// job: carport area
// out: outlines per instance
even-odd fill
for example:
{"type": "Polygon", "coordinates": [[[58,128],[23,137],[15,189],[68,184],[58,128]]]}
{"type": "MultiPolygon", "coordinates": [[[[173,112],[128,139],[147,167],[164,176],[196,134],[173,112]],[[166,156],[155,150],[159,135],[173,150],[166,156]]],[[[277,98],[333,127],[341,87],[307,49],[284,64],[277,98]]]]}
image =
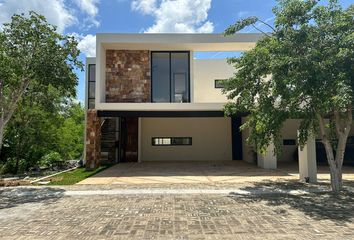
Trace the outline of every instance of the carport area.
{"type": "MultiPolygon", "coordinates": [[[[123,163],[115,165],[108,169],[78,183],[92,185],[96,184],[121,185],[131,185],[154,184],[164,185],[177,184],[196,184],[219,185],[243,184],[243,183],[268,181],[299,180],[299,172],[297,163],[279,163],[277,170],[269,170],[260,168],[253,164],[247,163],[243,161],[176,161],[172,162],[160,161],[151,161],[153,162],[131,163],[123,163]]],[[[329,181],[330,178],[328,166],[318,166],[318,181],[329,181]]],[[[343,167],[343,180],[354,181],[354,167],[343,167]]]]}

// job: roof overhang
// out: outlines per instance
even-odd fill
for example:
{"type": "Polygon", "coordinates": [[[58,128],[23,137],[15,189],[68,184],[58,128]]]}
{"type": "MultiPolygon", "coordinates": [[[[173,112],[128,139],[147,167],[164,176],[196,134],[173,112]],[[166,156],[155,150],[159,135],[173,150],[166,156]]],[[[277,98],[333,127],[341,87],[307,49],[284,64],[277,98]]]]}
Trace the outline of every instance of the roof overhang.
{"type": "Polygon", "coordinates": [[[246,51],[251,49],[255,46],[256,42],[264,36],[263,34],[253,33],[238,33],[234,35],[225,37],[221,34],[185,34],[175,33],[153,34],[127,34],[105,33],[97,33],[97,45],[106,49],[113,49],[120,50],[118,49],[131,50],[152,50],[150,51],[159,50],[161,51],[166,50],[179,50],[202,51],[246,51]]]}

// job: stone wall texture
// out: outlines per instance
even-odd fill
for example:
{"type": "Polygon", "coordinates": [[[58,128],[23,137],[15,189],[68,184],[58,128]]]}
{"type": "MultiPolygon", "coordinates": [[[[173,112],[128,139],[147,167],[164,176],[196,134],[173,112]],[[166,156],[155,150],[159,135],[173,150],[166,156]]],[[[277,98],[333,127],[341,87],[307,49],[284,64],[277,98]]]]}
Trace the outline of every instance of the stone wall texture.
{"type": "Polygon", "coordinates": [[[139,103],[140,102],[151,102],[151,75],[150,52],[146,50],[106,50],[106,102],[110,103],[127,102],[139,103]]]}
{"type": "Polygon", "coordinates": [[[87,111],[86,132],[86,168],[91,169],[93,169],[99,166],[100,159],[101,137],[101,121],[99,117],[97,115],[97,110],[93,109],[88,109],[87,111]]]}

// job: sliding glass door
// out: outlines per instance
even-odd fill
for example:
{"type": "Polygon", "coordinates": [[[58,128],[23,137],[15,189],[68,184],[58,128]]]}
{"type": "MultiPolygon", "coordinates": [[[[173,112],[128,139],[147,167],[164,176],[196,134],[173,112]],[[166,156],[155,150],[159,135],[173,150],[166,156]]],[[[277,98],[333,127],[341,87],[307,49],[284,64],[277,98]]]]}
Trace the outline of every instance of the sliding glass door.
{"type": "Polygon", "coordinates": [[[189,88],[190,76],[190,66],[189,52],[152,52],[151,56],[152,66],[152,102],[190,102],[190,92],[189,88]]]}

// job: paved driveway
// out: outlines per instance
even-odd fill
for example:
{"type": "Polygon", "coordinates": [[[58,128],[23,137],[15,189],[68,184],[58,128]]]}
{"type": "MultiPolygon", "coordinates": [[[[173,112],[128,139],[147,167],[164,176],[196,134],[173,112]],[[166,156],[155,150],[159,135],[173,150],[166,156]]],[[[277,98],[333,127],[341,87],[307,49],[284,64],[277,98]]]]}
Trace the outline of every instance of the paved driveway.
{"type": "MultiPolygon", "coordinates": [[[[119,239],[200,240],[204,239],[241,240],[249,239],[264,240],[293,239],[354,240],[354,181],[345,181],[347,190],[337,197],[323,191],[329,185],[314,185],[302,184],[292,178],[297,178],[295,168],[287,166],[276,171],[266,171],[245,163],[228,163],[211,163],[167,164],[151,163],[118,165],[103,172],[76,185],[64,187],[44,187],[0,188],[0,239],[10,240],[29,239],[119,239]],[[306,193],[291,191],[297,189],[314,189],[306,193]]],[[[353,174],[347,173],[344,179],[348,179],[353,174]]]]}
{"type": "Polygon", "coordinates": [[[267,194],[255,195],[219,194],[167,194],[153,195],[149,194],[121,195],[66,195],[66,189],[40,188],[0,189],[0,239],[4,240],[37,239],[157,239],[165,240],[174,239],[210,239],[235,240],[254,239],[259,240],[270,239],[274,240],[281,239],[293,240],[310,239],[332,239],[350,240],[354,239],[354,215],[353,194],[348,192],[337,198],[325,193],[320,194],[292,195],[267,194]]]}
{"type": "MultiPolygon", "coordinates": [[[[228,184],[237,184],[251,182],[258,182],[268,180],[297,180],[299,177],[297,163],[285,164],[280,164],[277,170],[266,170],[242,161],[235,161],[195,162],[183,162],[154,162],[132,163],[126,163],[118,164],[100,173],[82,181],[78,184],[86,184],[123,185],[127,184],[131,185],[154,184],[158,184],[162,185],[169,184],[215,184],[219,185],[228,184]]],[[[329,180],[328,166],[320,166],[318,169],[318,180],[329,180]]],[[[349,180],[354,180],[354,167],[344,167],[344,173],[343,178],[349,180]]]]}

